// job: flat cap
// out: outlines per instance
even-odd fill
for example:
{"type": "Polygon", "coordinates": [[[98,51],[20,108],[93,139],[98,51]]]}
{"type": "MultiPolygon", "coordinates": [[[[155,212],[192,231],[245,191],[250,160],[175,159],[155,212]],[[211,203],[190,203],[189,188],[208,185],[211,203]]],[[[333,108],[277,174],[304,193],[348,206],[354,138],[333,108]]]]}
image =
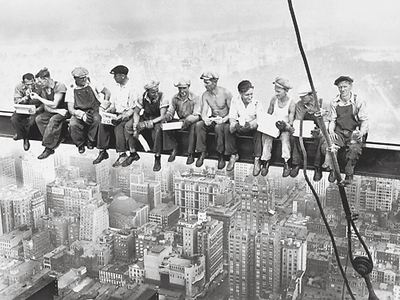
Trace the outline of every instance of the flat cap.
{"type": "Polygon", "coordinates": [[[86,68],[81,67],[77,67],[71,71],[72,76],[75,77],[81,77],[86,76],[90,73],[89,72],[86,68]]]}
{"type": "Polygon", "coordinates": [[[349,83],[353,83],[354,79],[349,76],[345,75],[343,75],[339,77],[334,81],[334,85],[338,86],[337,85],[341,82],[344,81],[348,81],[349,83]]]}
{"type": "Polygon", "coordinates": [[[179,79],[176,83],[174,83],[175,88],[176,87],[189,87],[191,85],[191,81],[188,79],[182,77],[180,78],[179,79]]]}
{"type": "Polygon", "coordinates": [[[299,97],[305,96],[312,93],[312,90],[309,83],[304,83],[299,86],[297,91],[299,96],[301,96],[299,97]]]}
{"type": "Polygon", "coordinates": [[[200,79],[204,80],[219,79],[219,75],[218,74],[214,72],[207,71],[205,72],[201,75],[200,79]]]}
{"type": "Polygon", "coordinates": [[[284,89],[288,90],[293,88],[288,79],[280,77],[276,77],[275,81],[272,83],[279,87],[284,89]]]}
{"type": "Polygon", "coordinates": [[[110,72],[110,74],[121,74],[126,75],[128,74],[129,70],[126,66],[122,65],[117,65],[117,66],[113,68],[110,72]]]}
{"type": "Polygon", "coordinates": [[[152,80],[148,81],[144,86],[145,91],[146,90],[153,89],[158,87],[160,83],[159,81],[152,80]]]}

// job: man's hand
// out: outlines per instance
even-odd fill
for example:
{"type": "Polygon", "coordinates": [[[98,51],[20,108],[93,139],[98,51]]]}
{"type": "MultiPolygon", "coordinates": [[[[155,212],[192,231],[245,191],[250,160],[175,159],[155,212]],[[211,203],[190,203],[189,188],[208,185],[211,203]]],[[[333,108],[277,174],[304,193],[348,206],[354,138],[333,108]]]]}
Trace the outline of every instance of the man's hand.
{"type": "Polygon", "coordinates": [[[239,127],[240,129],[240,126],[238,122],[234,122],[230,123],[229,129],[231,134],[235,133],[238,129],[239,127]]]}
{"type": "Polygon", "coordinates": [[[204,122],[206,126],[210,126],[212,124],[213,120],[209,118],[205,118],[204,121],[204,122]]]}
{"type": "Polygon", "coordinates": [[[223,122],[223,118],[221,117],[215,117],[214,120],[215,123],[218,124],[222,124],[223,122]]]}
{"type": "Polygon", "coordinates": [[[187,116],[187,118],[183,120],[183,123],[181,129],[184,130],[185,130],[192,124],[188,118],[187,116]]]}
{"type": "Polygon", "coordinates": [[[338,139],[338,135],[333,131],[329,132],[329,135],[332,142],[337,140],[338,139]]]}
{"type": "Polygon", "coordinates": [[[32,100],[40,100],[40,96],[36,93],[35,92],[31,92],[29,95],[32,100]]]}
{"type": "Polygon", "coordinates": [[[116,118],[111,120],[111,123],[115,126],[119,124],[123,121],[123,117],[122,115],[118,115],[116,118]]]}
{"type": "Polygon", "coordinates": [[[362,142],[363,136],[364,135],[360,132],[362,131],[356,130],[354,131],[353,131],[351,139],[354,140],[359,141],[357,142],[362,142]]]}
{"type": "Polygon", "coordinates": [[[93,124],[94,119],[94,115],[92,110],[87,110],[89,111],[85,112],[82,118],[82,119],[85,123],[89,125],[93,124]]]}
{"type": "Polygon", "coordinates": [[[281,131],[283,131],[285,129],[286,125],[287,124],[283,121],[277,121],[275,124],[277,128],[281,131]]]}
{"type": "Polygon", "coordinates": [[[311,135],[313,138],[317,138],[320,137],[321,133],[321,129],[319,128],[313,128],[315,129],[311,130],[311,135]]]}

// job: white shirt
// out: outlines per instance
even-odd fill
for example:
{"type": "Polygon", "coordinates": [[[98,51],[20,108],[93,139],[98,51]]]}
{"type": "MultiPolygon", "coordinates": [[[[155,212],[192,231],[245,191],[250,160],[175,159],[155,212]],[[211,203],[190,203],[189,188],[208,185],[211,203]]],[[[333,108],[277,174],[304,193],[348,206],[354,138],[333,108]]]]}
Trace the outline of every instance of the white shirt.
{"type": "Polygon", "coordinates": [[[121,113],[131,108],[134,108],[140,96],[137,89],[136,88],[129,80],[125,85],[116,84],[111,92],[111,96],[110,100],[111,104],[114,104],[117,113],[121,113]]]}
{"type": "Polygon", "coordinates": [[[254,99],[252,99],[250,103],[246,107],[241,98],[241,96],[232,99],[231,105],[229,113],[229,117],[230,119],[234,119],[238,121],[240,125],[244,125],[245,122],[249,122],[255,119],[257,119],[257,117],[260,113],[262,111],[262,107],[259,101],[254,99]]]}

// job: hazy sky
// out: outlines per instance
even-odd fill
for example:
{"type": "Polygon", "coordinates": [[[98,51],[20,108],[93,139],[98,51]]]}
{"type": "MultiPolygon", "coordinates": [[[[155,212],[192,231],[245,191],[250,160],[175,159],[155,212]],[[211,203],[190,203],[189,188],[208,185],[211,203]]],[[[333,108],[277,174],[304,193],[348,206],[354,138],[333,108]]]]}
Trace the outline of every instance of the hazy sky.
{"type": "MultiPolygon", "coordinates": [[[[66,0],[62,1],[26,0],[1,1],[0,18],[0,39],[2,44],[68,40],[124,38],[138,39],[168,34],[185,33],[214,30],[219,31],[241,28],[255,28],[284,26],[292,26],[286,0],[248,0],[244,1],[232,0],[120,0],[116,1],[104,0],[66,0]]],[[[400,0],[294,0],[293,2],[301,28],[327,28],[360,37],[370,37],[370,42],[375,43],[379,37],[379,44],[387,38],[391,42],[397,42],[399,24],[400,0]]]]}

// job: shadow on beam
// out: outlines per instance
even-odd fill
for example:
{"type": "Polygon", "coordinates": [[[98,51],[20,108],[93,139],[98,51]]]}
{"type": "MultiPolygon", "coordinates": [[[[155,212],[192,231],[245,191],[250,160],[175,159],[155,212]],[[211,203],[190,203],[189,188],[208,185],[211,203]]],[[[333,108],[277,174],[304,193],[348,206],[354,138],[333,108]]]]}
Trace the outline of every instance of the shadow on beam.
{"type": "MultiPolygon", "coordinates": [[[[355,169],[355,174],[359,175],[400,179],[400,145],[368,142],[363,146],[363,153],[355,169]]],[[[237,143],[238,153],[240,157],[239,162],[249,163],[253,163],[253,144],[251,136],[238,136],[237,143]]],[[[12,138],[15,132],[10,121],[11,112],[0,111],[0,136],[5,137],[12,138]]],[[[270,165],[281,167],[283,166],[283,160],[281,159],[280,140],[274,140],[274,146],[270,165]]],[[[186,132],[178,132],[177,140],[180,146],[179,153],[180,156],[187,156],[187,152],[188,140],[186,132]]],[[[313,169],[312,165],[314,161],[315,146],[311,139],[305,139],[305,146],[307,151],[308,163],[308,168],[313,169]]],[[[207,138],[208,152],[208,158],[213,159],[217,159],[217,153],[215,150],[216,145],[214,137],[214,134],[208,134],[207,138]]],[[[32,133],[31,140],[41,140],[40,133],[36,127],[32,133]]],[[[67,135],[64,144],[72,144],[71,138],[67,135]]],[[[115,138],[111,137],[111,148],[115,148],[115,138]]],[[[342,159],[338,159],[343,172],[344,168],[342,163],[342,159]]],[[[166,152],[163,154],[170,154],[166,152]]]]}

